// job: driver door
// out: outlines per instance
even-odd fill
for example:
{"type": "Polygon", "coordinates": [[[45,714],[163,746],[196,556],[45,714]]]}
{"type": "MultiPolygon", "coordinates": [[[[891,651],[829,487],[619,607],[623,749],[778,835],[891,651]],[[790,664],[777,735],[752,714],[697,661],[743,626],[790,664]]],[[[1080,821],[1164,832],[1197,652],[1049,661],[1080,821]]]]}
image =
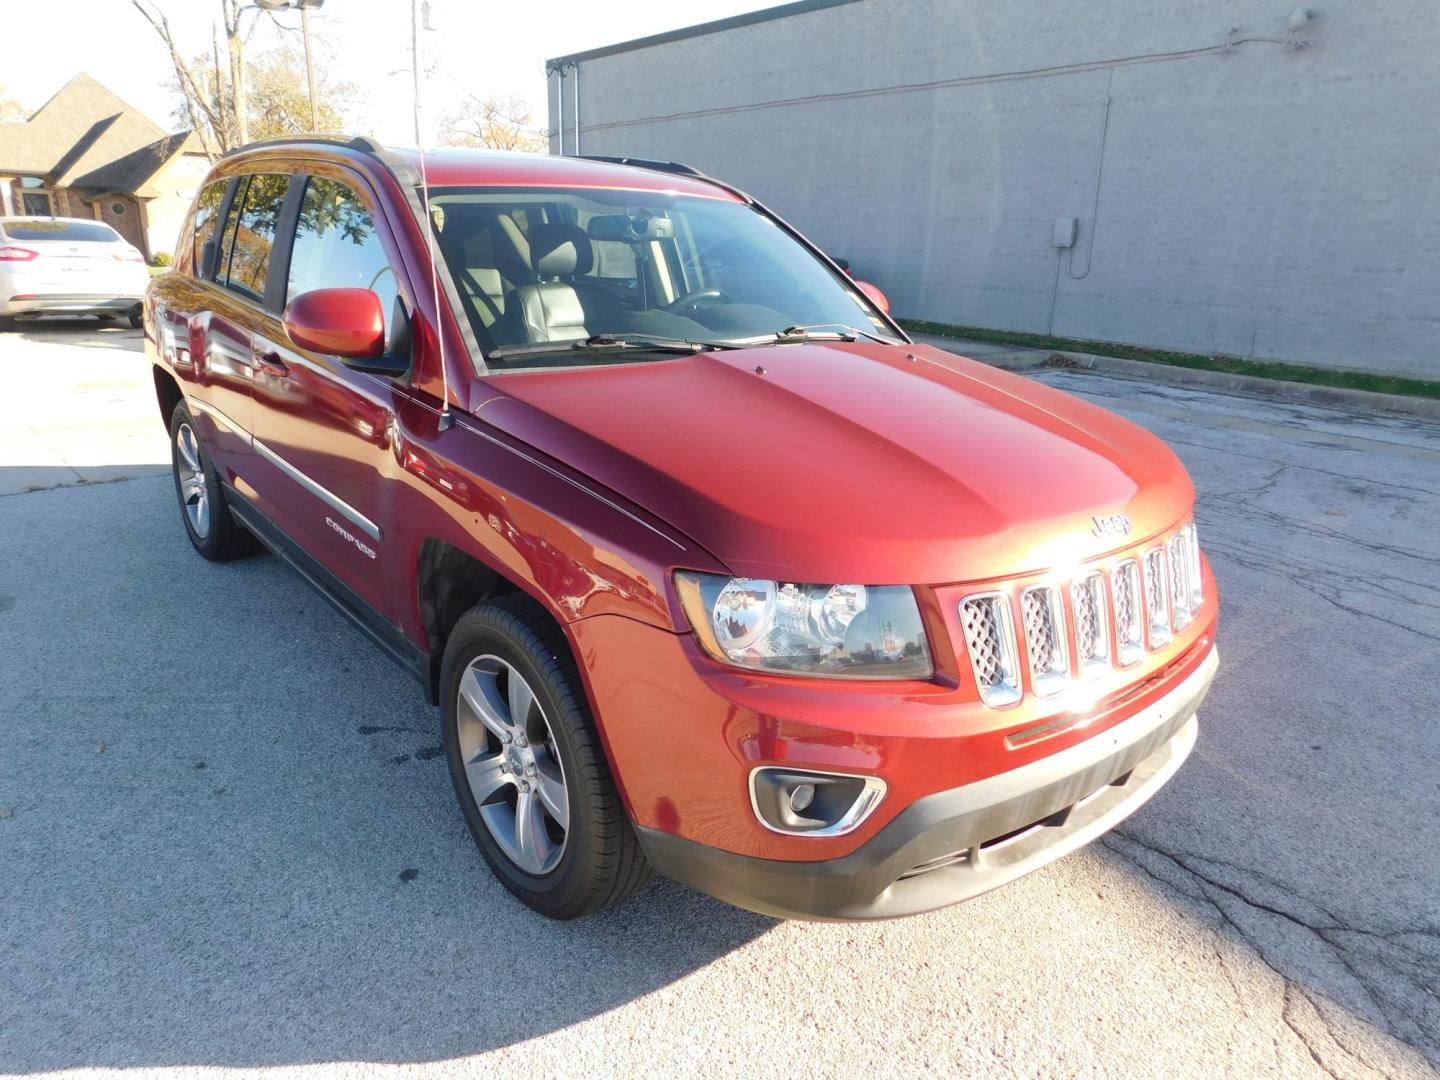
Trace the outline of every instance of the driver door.
{"type": "MultiPolygon", "coordinates": [[[[397,386],[390,378],[351,370],[337,357],[294,346],[278,325],[274,334],[257,335],[254,346],[259,366],[253,388],[256,415],[255,452],[272,466],[265,510],[277,525],[370,606],[382,612],[396,610],[387,590],[404,580],[399,543],[389,543],[397,470],[392,443],[396,435],[397,386]]],[[[302,175],[295,182],[303,186],[290,242],[281,309],[297,296],[318,288],[356,287],[374,290],[387,314],[387,340],[397,316],[399,252],[361,180],[328,175],[302,175]]]]}

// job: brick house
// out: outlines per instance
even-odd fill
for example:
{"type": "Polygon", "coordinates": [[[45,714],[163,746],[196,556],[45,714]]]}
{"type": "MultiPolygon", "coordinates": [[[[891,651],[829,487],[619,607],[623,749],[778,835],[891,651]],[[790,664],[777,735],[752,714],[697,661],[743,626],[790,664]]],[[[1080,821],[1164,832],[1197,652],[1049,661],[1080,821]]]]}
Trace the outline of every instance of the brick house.
{"type": "Polygon", "coordinates": [[[181,223],[210,164],[197,139],[187,132],[169,134],[83,72],[74,77],[24,123],[0,123],[0,215],[40,215],[93,218],[111,225],[149,260],[158,252],[172,253],[181,223]]]}

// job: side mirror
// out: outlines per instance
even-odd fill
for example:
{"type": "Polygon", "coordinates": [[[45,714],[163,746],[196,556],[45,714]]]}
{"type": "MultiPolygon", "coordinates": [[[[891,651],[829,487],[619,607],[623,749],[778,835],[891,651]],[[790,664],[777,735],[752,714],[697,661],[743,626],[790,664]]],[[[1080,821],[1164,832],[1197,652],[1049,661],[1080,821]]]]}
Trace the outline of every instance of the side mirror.
{"type": "Polygon", "coordinates": [[[298,347],[351,360],[377,360],[384,357],[385,349],[384,315],[380,299],[372,290],[358,288],[325,288],[304,293],[290,302],[283,314],[283,323],[290,340],[298,347]]]}
{"type": "Polygon", "coordinates": [[[890,308],[887,296],[876,286],[866,281],[856,280],[855,284],[858,288],[882,313],[889,314],[890,308]]]}

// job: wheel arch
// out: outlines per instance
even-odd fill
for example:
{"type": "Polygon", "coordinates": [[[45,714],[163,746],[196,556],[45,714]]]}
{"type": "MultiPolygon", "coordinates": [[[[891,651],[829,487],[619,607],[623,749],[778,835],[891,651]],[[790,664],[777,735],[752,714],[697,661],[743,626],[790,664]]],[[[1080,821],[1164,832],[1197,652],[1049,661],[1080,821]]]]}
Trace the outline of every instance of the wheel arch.
{"type": "Polygon", "coordinates": [[[167,371],[157,364],[152,366],[153,377],[158,406],[160,410],[162,421],[168,431],[171,418],[175,408],[183,399],[183,394],[177,380],[167,371]]]}
{"type": "Polygon", "coordinates": [[[431,670],[427,691],[432,703],[438,703],[440,668],[447,640],[462,615],[479,603],[510,595],[524,596],[554,624],[568,643],[563,623],[547,603],[470,552],[443,539],[431,537],[420,543],[416,561],[415,598],[427,650],[431,657],[431,670]]]}

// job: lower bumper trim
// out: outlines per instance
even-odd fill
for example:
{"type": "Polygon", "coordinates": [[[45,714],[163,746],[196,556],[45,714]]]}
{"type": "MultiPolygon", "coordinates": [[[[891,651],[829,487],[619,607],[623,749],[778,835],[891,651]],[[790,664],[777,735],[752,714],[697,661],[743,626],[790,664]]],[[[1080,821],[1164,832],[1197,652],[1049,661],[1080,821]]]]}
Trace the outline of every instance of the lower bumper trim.
{"type": "Polygon", "coordinates": [[[0,312],[8,316],[24,315],[117,313],[122,314],[139,311],[143,297],[137,296],[119,296],[112,294],[42,294],[33,295],[21,294],[0,305],[0,312]]]}
{"type": "Polygon", "coordinates": [[[1213,648],[1197,670],[1172,692],[1123,724],[1057,755],[995,777],[917,800],[857,851],[837,859],[815,862],[763,859],[728,852],[648,828],[637,830],[646,855],[659,872],[734,905],[778,917],[818,920],[884,919],[929,911],[977,896],[1037,869],[1099,837],[1133,814],[1172,777],[1193,749],[1198,733],[1197,710],[1213,679],[1217,661],[1213,648]]]}

